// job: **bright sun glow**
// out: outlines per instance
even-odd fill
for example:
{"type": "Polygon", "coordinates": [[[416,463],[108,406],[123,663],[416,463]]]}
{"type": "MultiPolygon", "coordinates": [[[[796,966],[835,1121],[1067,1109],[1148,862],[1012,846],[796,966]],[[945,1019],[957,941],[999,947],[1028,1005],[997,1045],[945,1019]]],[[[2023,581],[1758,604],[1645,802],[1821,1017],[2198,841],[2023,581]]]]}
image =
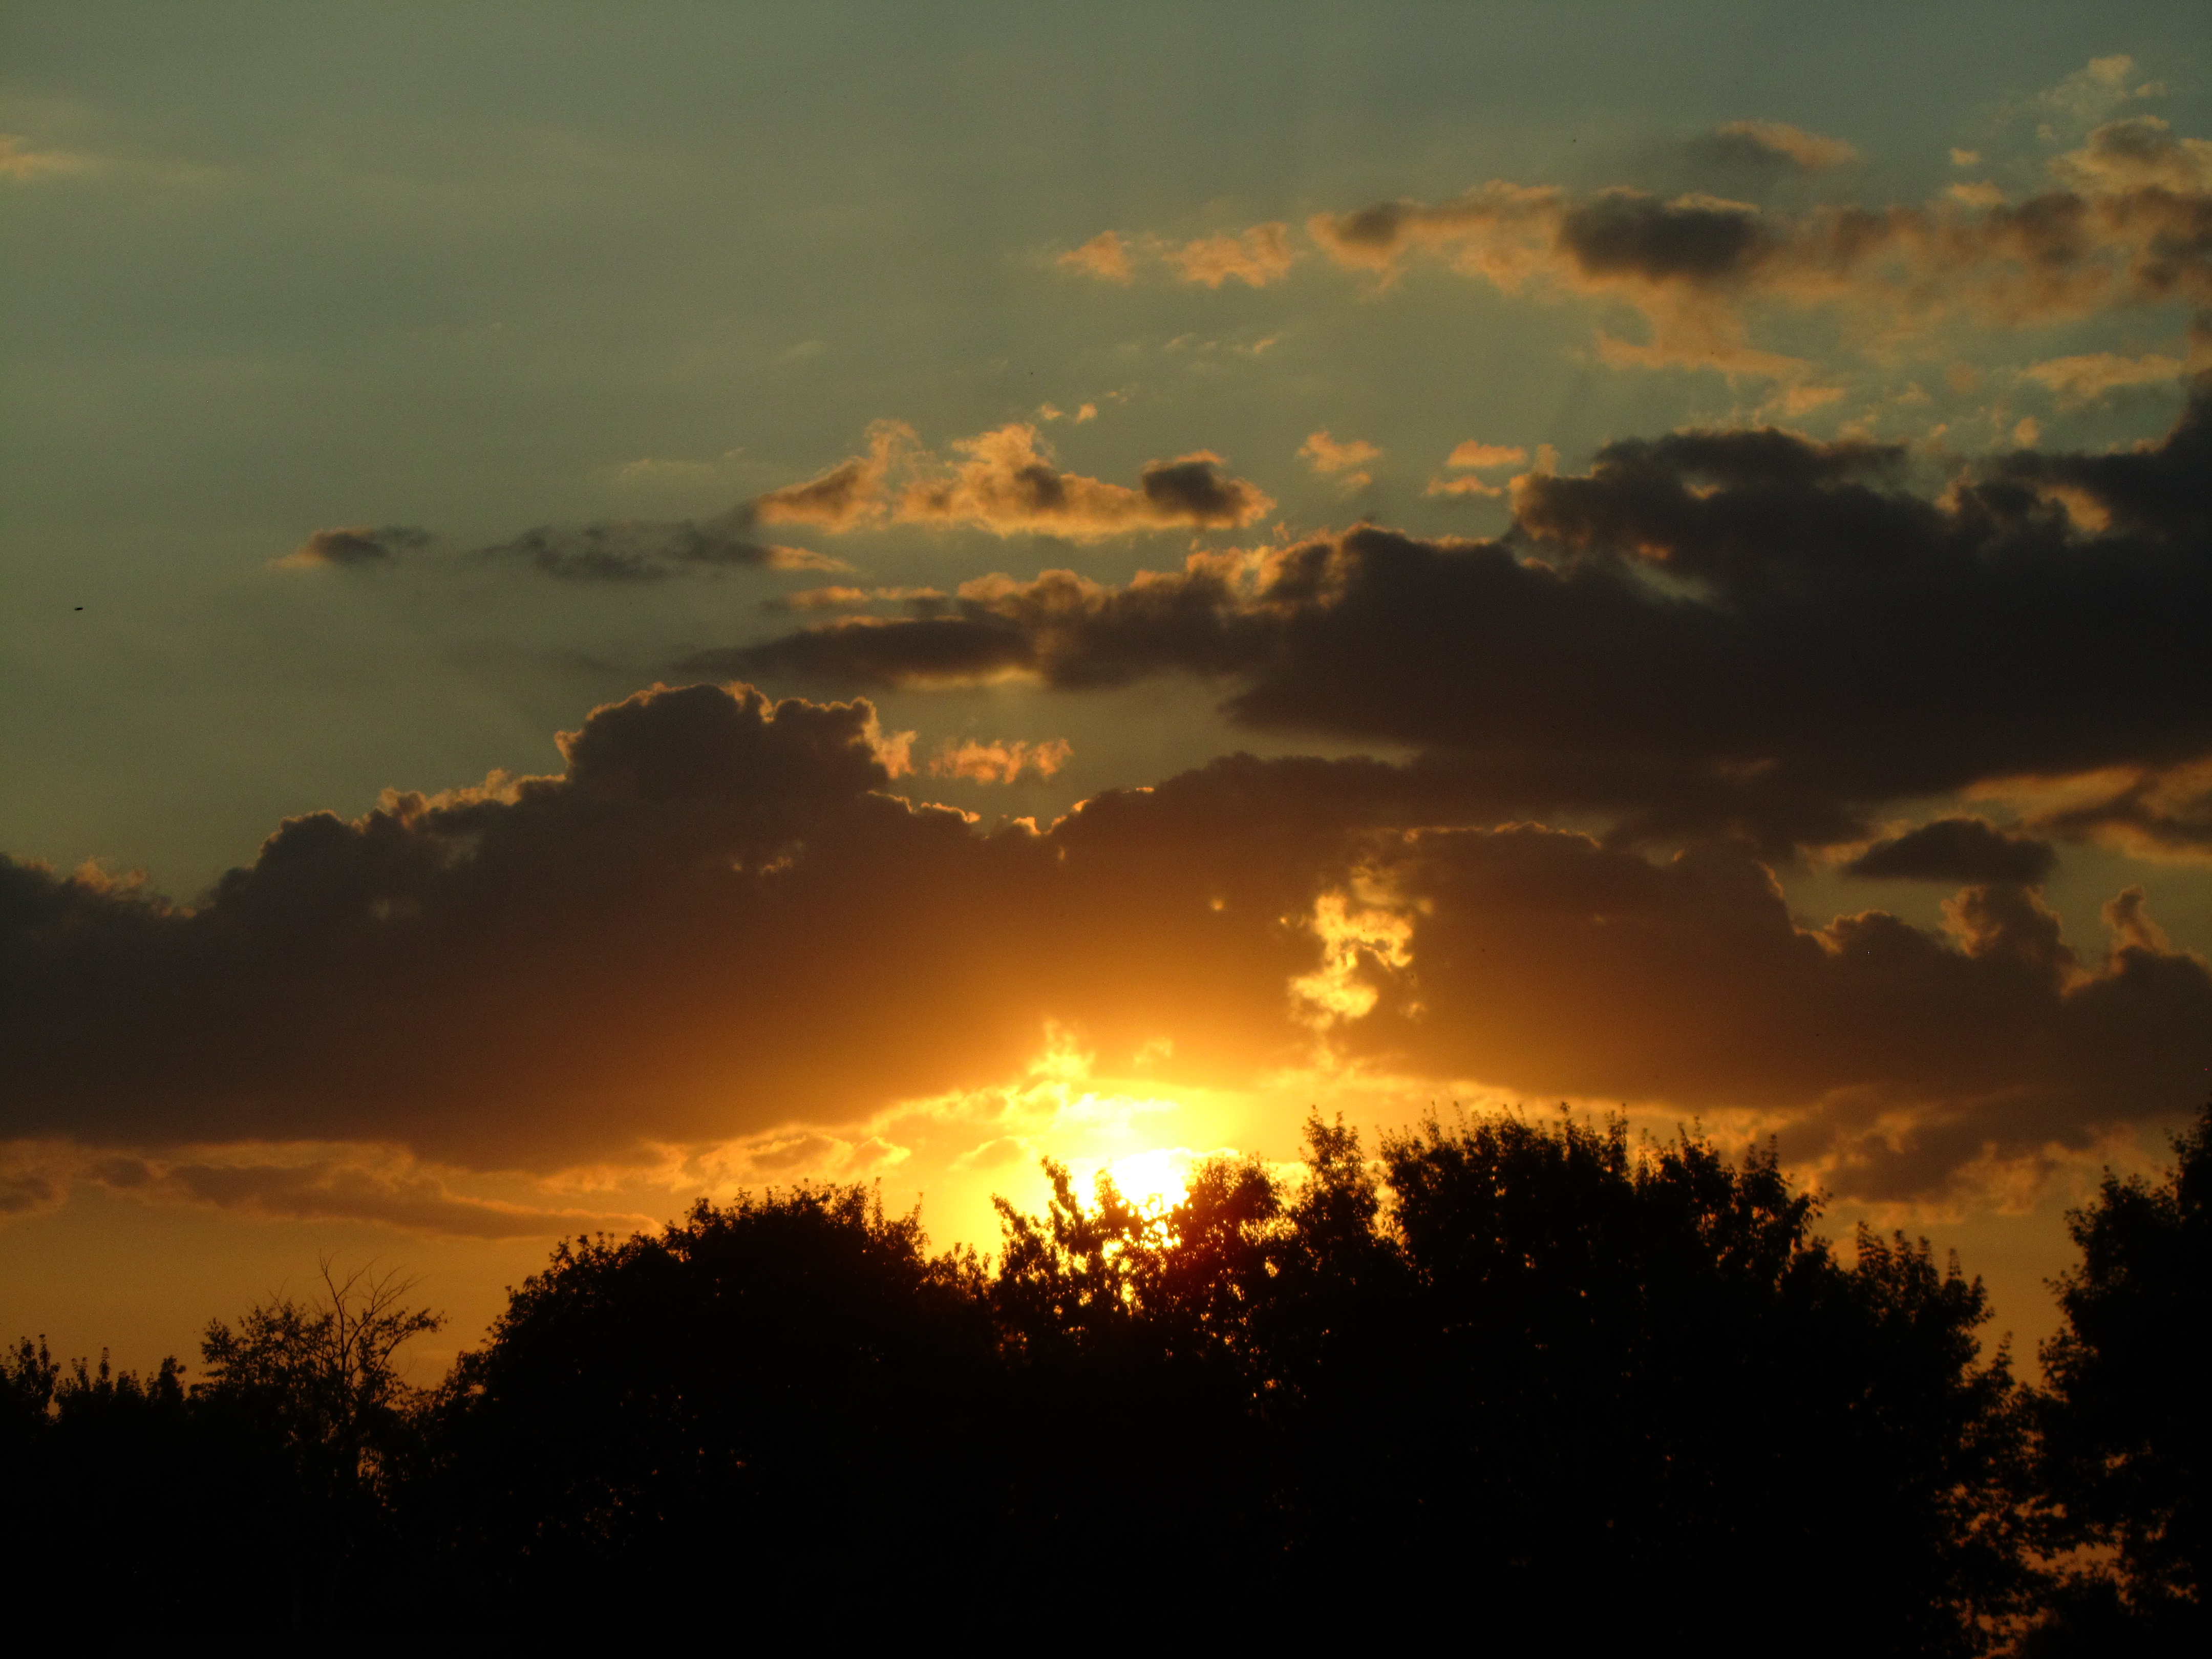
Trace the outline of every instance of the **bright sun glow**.
{"type": "Polygon", "coordinates": [[[1170,1210],[1182,1202],[1187,1192],[1190,1169],[1196,1155],[1181,1147],[1156,1149],[1110,1160],[1103,1167],[1125,1197],[1147,1209],[1170,1210]]]}

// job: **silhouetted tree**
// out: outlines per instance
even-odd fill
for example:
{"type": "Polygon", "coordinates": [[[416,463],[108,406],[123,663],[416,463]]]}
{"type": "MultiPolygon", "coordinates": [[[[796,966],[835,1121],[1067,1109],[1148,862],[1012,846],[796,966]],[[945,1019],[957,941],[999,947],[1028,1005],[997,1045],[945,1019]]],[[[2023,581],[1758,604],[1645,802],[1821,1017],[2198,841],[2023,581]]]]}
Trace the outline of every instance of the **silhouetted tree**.
{"type": "MultiPolygon", "coordinates": [[[[1979,1650],[2030,1588],[2016,1510],[2023,1428],[2003,1354],[1980,1362],[1974,1333],[1987,1316],[1981,1286],[1936,1267],[1926,1247],[1863,1233],[1848,1267],[1811,1231],[1814,1201],[1790,1190],[1769,1154],[1731,1164],[1702,1139],[1633,1152],[1624,1129],[1494,1116],[1386,1140],[1374,1166],[1341,1127],[1309,1125],[1309,1181],[1288,1194],[1255,1164],[1204,1166],[1172,1212],[1146,1218],[1105,1185],[1086,1212],[1056,1169],[1049,1215],[1036,1223],[1009,1212],[998,1304],[1025,1355],[1051,1346],[1113,1353],[1116,1391],[1147,1364],[1163,1396],[1139,1420],[1206,1425],[1219,1492],[1213,1511],[1180,1527],[1203,1560],[1266,1572],[1301,1623],[1365,1627],[1474,1619],[1498,1642],[1685,1635],[1729,1645],[1787,1617],[1800,1651],[1952,1653],[1979,1650]],[[1221,1428],[1233,1392],[1246,1421],[1221,1428]]],[[[1104,1438],[1107,1492],[1146,1460],[1104,1438]]],[[[1156,1481],[1164,1509],[1194,1501],[1190,1481],[1156,1481]]]]}
{"type": "MultiPolygon", "coordinates": [[[[929,1253],[916,1215],[891,1218],[866,1188],[808,1186],[695,1209],[656,1235],[565,1243],[426,1406],[400,1383],[394,1352],[435,1319],[407,1305],[403,1281],[327,1274],[321,1304],[277,1301],[209,1328],[199,1385],[60,1365],[29,1342],[0,1358],[0,1455],[32,1477],[10,1511],[60,1516],[81,1540],[118,1504],[207,1522],[140,1549],[116,1579],[146,1608],[239,1589],[248,1573],[294,1591],[266,1620],[330,1632],[389,1614],[386,1599],[356,1609],[340,1587],[404,1583],[422,1617],[489,1633],[635,1626],[643,1609],[715,1596],[742,1629],[960,1602],[1006,1615],[1211,1621],[1243,1636],[1431,1633],[1510,1650],[1688,1640],[1705,1650],[1954,1655],[1993,1646],[2038,1586],[2023,1550],[2027,1419],[2002,1351],[1983,1357],[1984,1291],[1919,1243],[1862,1232],[1846,1259],[1814,1232],[1818,1204],[1785,1182],[1771,1152],[1731,1162],[1697,1135],[1656,1146],[1565,1116],[1431,1121],[1367,1153],[1352,1130],[1313,1120],[1302,1182],[1248,1158],[1202,1163],[1174,1206],[1134,1204],[1103,1178],[1085,1201],[1055,1164],[1042,1216],[1003,1205],[1000,1261],[929,1253]]],[[[2054,1351],[2047,1466],[2087,1484],[2063,1513],[2130,1562],[2124,1620],[2150,1591],[2179,1605],[2195,1492],[2164,1460],[2189,1421],[2169,1401],[2136,1440],[2110,1439],[2109,1401],[2132,1399],[2154,1317],[2119,1316],[2118,1256],[2100,1241],[2068,1291],[2072,1332],[2054,1351]]],[[[2180,1176],[2171,1192],[2112,1185],[2083,1238],[2167,1239],[2200,1223],[2180,1176]]],[[[32,1557],[93,1583],[84,1547],[33,1540],[32,1557]]]]}
{"type": "Polygon", "coordinates": [[[439,1407],[436,1469],[422,1500],[452,1548],[458,1600],[488,1589],[499,1622],[632,1620],[638,1604],[713,1589],[758,1615],[810,1594],[845,1612],[920,1584],[939,1594],[957,1552],[992,1532],[992,1427],[1004,1417],[980,1267],[969,1253],[930,1257],[916,1218],[888,1218],[864,1189],[805,1187],[720,1206],[703,1201],[659,1235],[563,1243],[549,1267],[515,1291],[485,1347],[462,1358],[439,1407]]]}
{"type": "Polygon", "coordinates": [[[2094,1201],[2067,1217],[2082,1262],[2054,1283],[2065,1324],[2040,1350],[2048,1386],[2039,1412],[2051,1542],[2111,1561],[2075,1571],[2058,1598],[2057,1615],[2035,1642],[2041,1653],[2201,1652],[2212,1646],[2212,1521],[2208,1521],[2208,1483],[2212,1483],[2212,1415],[2201,1366],[2184,1361],[2183,1351],[2212,1324],[2212,1104],[2206,1105],[2190,1130],[2174,1139],[2175,1164],[2156,1182],[2106,1174],[2094,1201]]]}
{"type": "Polygon", "coordinates": [[[351,1627],[357,1617],[341,1602],[349,1579],[374,1575],[403,1548],[391,1525],[390,1500],[400,1463],[414,1446],[418,1398],[399,1374],[396,1354],[405,1341],[442,1327],[442,1316],[405,1304],[413,1280],[362,1267],[342,1274],[327,1259],[319,1264],[320,1294],[307,1303],[286,1296],[253,1307],[235,1324],[210,1320],[200,1346],[206,1377],[191,1391],[202,1440],[228,1468],[236,1504],[249,1514],[248,1528],[271,1540],[264,1569],[283,1575],[286,1621],[295,1632],[351,1627]]]}
{"type": "Polygon", "coordinates": [[[213,1374],[189,1389],[173,1357],[145,1377],[100,1361],[54,1362],[42,1339],[0,1355],[0,1557],[52,1607],[73,1609],[98,1633],[173,1632],[216,1598],[246,1609],[256,1632],[349,1630],[388,1622],[389,1607],[341,1605],[337,1589],[349,1572],[373,1580],[399,1558],[386,1500],[394,1464],[404,1456],[410,1403],[392,1365],[398,1343],[438,1322],[400,1305],[404,1281],[357,1273],[342,1279],[325,1269],[325,1301],[308,1306],[285,1298],[252,1310],[235,1326],[214,1321],[202,1349],[213,1374]]]}
{"type": "Polygon", "coordinates": [[[107,1356],[57,1364],[43,1340],[22,1340],[0,1361],[0,1551],[12,1577],[50,1607],[75,1608],[105,1630],[149,1630],[186,1607],[203,1556],[196,1540],[179,1540],[162,1518],[198,1510],[206,1469],[191,1443],[179,1365],[170,1358],[150,1377],[114,1370],[107,1356]]]}

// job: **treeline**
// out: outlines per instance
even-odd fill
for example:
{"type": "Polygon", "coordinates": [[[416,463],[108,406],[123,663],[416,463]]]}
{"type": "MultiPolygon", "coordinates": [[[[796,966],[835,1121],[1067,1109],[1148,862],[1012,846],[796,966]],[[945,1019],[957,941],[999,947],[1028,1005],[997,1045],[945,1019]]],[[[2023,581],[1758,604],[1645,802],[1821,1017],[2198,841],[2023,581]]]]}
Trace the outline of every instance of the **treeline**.
{"type": "Polygon", "coordinates": [[[1624,1127],[1481,1117],[1385,1140],[1370,1159],[1349,1130],[1310,1123],[1307,1179],[1292,1188],[1253,1161],[1206,1164],[1171,1213],[1136,1208],[1103,1182],[1086,1203],[1056,1167],[1045,1215],[1006,1206],[998,1257],[929,1253],[916,1217],[889,1217],[862,1188],[810,1187],[696,1208],[659,1235],[564,1243],[438,1389],[403,1387],[394,1352],[434,1322],[393,1280],[334,1280],[316,1305],[281,1301],[209,1329],[199,1380],[59,1364],[29,1340],[0,1363],[6,1558],[33,1599],[83,1607],[86,1632],[224,1625],[277,1634],[631,1630],[705,1619],[731,1631],[992,1628],[1016,1639],[1091,1642],[1425,1632],[1472,1649],[1689,1638],[1723,1653],[2206,1652],[2203,1373],[2182,1358],[2212,1298],[2210,1107],[2160,1185],[2112,1181],[2070,1222],[2084,1260],[2058,1287],[2066,1321],[2034,1391],[1979,1346],[1984,1292],[1920,1244],[1862,1231],[1847,1261],[1813,1231],[1816,1207],[1760,1155],[1732,1164],[1702,1140],[1635,1150],[1624,1127]]]}

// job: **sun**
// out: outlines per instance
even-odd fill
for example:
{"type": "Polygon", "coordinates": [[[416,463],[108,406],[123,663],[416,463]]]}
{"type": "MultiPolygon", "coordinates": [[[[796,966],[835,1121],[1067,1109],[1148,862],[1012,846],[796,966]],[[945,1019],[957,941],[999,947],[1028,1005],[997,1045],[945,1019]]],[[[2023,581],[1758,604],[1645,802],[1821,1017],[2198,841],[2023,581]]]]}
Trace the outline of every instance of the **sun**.
{"type": "Polygon", "coordinates": [[[1110,1160],[1103,1166],[1123,1196],[1144,1209],[1164,1212],[1176,1208],[1187,1195],[1190,1170],[1195,1156],[1188,1148],[1156,1148],[1110,1160]]]}

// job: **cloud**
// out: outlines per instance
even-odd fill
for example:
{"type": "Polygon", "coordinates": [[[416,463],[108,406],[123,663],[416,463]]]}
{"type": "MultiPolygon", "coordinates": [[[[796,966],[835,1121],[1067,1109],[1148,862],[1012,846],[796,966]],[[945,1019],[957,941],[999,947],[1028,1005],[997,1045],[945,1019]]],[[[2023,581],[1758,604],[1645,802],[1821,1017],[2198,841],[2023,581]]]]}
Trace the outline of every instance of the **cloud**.
{"type": "Polygon", "coordinates": [[[286,568],[367,568],[387,564],[405,553],[419,551],[433,539],[427,532],[413,526],[374,527],[363,525],[317,530],[293,550],[271,561],[273,567],[286,568]]]}
{"type": "Polygon", "coordinates": [[[889,472],[917,443],[912,428],[899,422],[878,421],[869,427],[867,453],[852,458],[809,481],[767,492],[749,503],[751,515],[761,523],[807,523],[836,533],[879,523],[887,514],[883,483],[889,472]]]}
{"type": "Polygon", "coordinates": [[[2172,137],[2169,124],[2160,118],[2145,116],[2110,122],[2092,131],[2084,147],[2056,159],[2051,167],[2056,174],[2089,190],[2107,193],[2152,187],[2198,194],[2212,187],[2212,141],[2172,137]]]}
{"type": "Polygon", "coordinates": [[[2035,102],[2045,109],[2081,121],[2098,120],[2112,110],[2132,100],[2162,95],[2164,86],[2153,81],[2130,86],[2137,71],[2133,58],[2122,53],[2091,59],[2084,67],[2036,96],[2035,102]]]}
{"type": "Polygon", "coordinates": [[[1367,465],[1380,459],[1383,452],[1377,447],[1365,441],[1336,441],[1326,428],[1310,434],[1297,453],[1300,458],[1307,461],[1316,473],[1325,476],[1341,475],[1340,482],[1348,492],[1372,483],[1372,475],[1364,470],[1367,465]]]}
{"type": "Polygon", "coordinates": [[[2036,380],[2051,391],[2063,407],[2076,407],[2099,400],[2118,389],[2172,382],[2181,378],[2186,367],[2180,360],[2152,353],[2131,359],[2109,351],[2067,356],[2034,363],[2022,372],[2025,378],[2036,380]]]}
{"type": "Polygon", "coordinates": [[[1490,469],[1521,464],[1528,459],[1528,452],[1523,447],[1494,445],[1468,439],[1456,446],[1447,458],[1445,465],[1449,467],[1464,469],[1490,469]]]}
{"type": "MultiPolygon", "coordinates": [[[[952,444],[957,460],[946,464],[921,447],[911,427],[883,420],[869,428],[867,450],[806,481],[768,491],[715,517],[695,520],[619,520],[577,526],[540,526],[468,556],[479,560],[522,562],[556,580],[634,584],[744,568],[844,572],[852,567],[818,551],[761,540],[756,532],[763,524],[805,523],[831,535],[900,525],[964,526],[1000,534],[1044,533],[1080,541],[1142,531],[1240,527],[1263,517],[1275,503],[1255,485],[1224,472],[1222,457],[1205,450],[1144,465],[1133,489],[1056,468],[1036,425],[1018,422],[952,444]]],[[[320,530],[274,565],[373,569],[428,546],[433,538],[419,528],[356,526],[320,530]]],[[[921,599],[923,591],[878,589],[873,597],[921,599]]],[[[860,589],[810,590],[817,602],[860,589]]],[[[809,603],[804,597],[781,602],[796,608],[809,603]]]]}
{"type": "Polygon", "coordinates": [[[868,589],[843,586],[831,586],[792,592],[762,600],[760,608],[769,612],[805,612],[862,609],[872,605],[889,602],[902,603],[923,612],[940,605],[948,597],[941,590],[927,586],[882,586],[868,589]]]}
{"type": "Polygon", "coordinates": [[[76,153],[55,149],[40,150],[32,148],[28,141],[17,135],[0,133],[0,179],[20,182],[68,176],[91,171],[94,165],[93,158],[76,153]]]}
{"type": "Polygon", "coordinates": [[[2212,860],[2212,757],[2172,764],[2115,768],[2069,778],[2005,780],[1989,789],[2033,799],[2039,795],[2057,798],[2031,814],[2030,825],[2044,833],[2101,842],[2140,857],[2212,860]]]}
{"type": "Polygon", "coordinates": [[[1286,278],[1299,256],[1289,241],[1289,226],[1281,221],[1249,226],[1245,230],[1172,243],[1151,234],[1127,240],[1110,229],[1056,257],[1060,267],[1124,286],[1134,281],[1139,264],[1168,269],[1179,281],[1217,289],[1231,278],[1255,289],[1286,278]]]}
{"type": "Polygon", "coordinates": [[[744,452],[733,447],[717,459],[705,460],[676,458],[642,457],[624,464],[617,470],[616,482],[628,485],[678,483],[696,483],[720,477],[744,452]]]}
{"type": "Polygon", "coordinates": [[[1371,526],[1271,549],[1194,553],[1180,568],[1108,586],[1066,571],[964,583],[940,615],[832,623],[693,662],[698,671],[838,686],[894,687],[1019,676],[1070,690],[1180,672],[1223,683],[1231,715],[1256,727],[1431,748],[1476,769],[1500,814],[1601,813],[1628,836],[1726,830],[1770,845],[1863,840],[1872,808],[2006,776],[2179,767],[2212,754],[2212,662],[2200,645],[2212,608],[2212,510],[2202,483],[2212,464],[2212,390],[2202,389],[2162,444],[2106,454],[2018,453],[1996,459],[1932,498],[1907,488],[1905,449],[1852,440],[1825,444],[1772,428],[1683,433],[1607,445],[1583,476],[1528,472],[1512,480],[1514,526],[1498,541],[1425,541],[1371,526]],[[2070,672],[2084,638],[2128,641],[2125,657],[2091,675],[2070,672]]]}
{"type": "Polygon", "coordinates": [[[1844,868],[1846,876],[1936,880],[1959,884],[2040,884],[2056,867],[2056,852],[2049,843],[2007,833],[1979,817],[1962,817],[1940,819],[1878,842],[1844,868]]]}
{"type": "Polygon", "coordinates": [[[568,581],[631,583],[659,581],[685,574],[711,574],[738,568],[781,570],[841,571],[848,568],[842,562],[810,550],[761,542],[751,534],[754,515],[749,507],[741,507],[711,520],[676,521],[619,520],[572,528],[539,527],[478,551],[479,559],[524,561],[545,575],[568,581]]]}
{"type": "Polygon", "coordinates": [[[1036,532],[1085,540],[1136,530],[1177,527],[1237,527],[1252,523],[1273,508],[1273,501],[1254,485],[1221,472],[1223,458],[1205,450],[1144,466],[1135,489],[1056,470],[1035,425],[1018,422],[952,446],[963,459],[933,476],[924,475],[909,484],[897,502],[898,522],[967,525],[1003,535],[1036,532]]]}
{"type": "Polygon", "coordinates": [[[1033,744],[1022,741],[983,743],[973,740],[947,741],[926,767],[929,775],[962,778],[980,782],[1017,783],[1026,775],[1042,780],[1053,776],[1072,755],[1072,746],[1066,740],[1055,738],[1033,744]]]}
{"type": "Polygon", "coordinates": [[[1257,289],[1287,276],[1297,256],[1288,244],[1286,224],[1278,222],[1253,226],[1238,235],[1218,235],[1194,240],[1163,252],[1161,257],[1188,282],[1217,289],[1231,277],[1257,289]]]}
{"type": "MultiPolygon", "coordinates": [[[[294,817],[189,909],[98,878],[0,861],[0,1139],[83,1150],[79,1166],[116,1188],[279,1216],[343,1215],[478,1236],[524,1236],[558,1224],[563,1212],[477,1200],[461,1184],[468,1170],[546,1170],[736,1141],[756,1165],[896,1162],[914,1142],[889,1122],[901,1104],[990,1090],[1031,1068],[1041,1032],[1067,1031],[1109,1066],[1146,1063],[1161,1089],[1247,1087],[1316,1054],[1410,1079],[1468,1079],[1531,1097],[1627,1099],[1686,1113],[1759,1112],[1838,1191],[1881,1194],[1936,1190],[1975,1161],[2086,1143],[2105,1127],[2187,1107],[2199,1086],[2212,995],[2203,963],[2163,945],[2138,896],[2115,902],[2111,946],[2084,959],[2019,888],[1968,886],[1936,933],[1875,911],[1802,927],[1764,866],[1741,847],[1698,842],[1663,860],[1536,824],[1467,828],[1466,779],[1437,765],[1230,757],[1146,790],[1109,792],[1041,832],[1023,823],[996,830],[885,793],[872,711],[860,704],[770,703],[747,687],[659,689],[602,708],[562,741],[567,772],[436,797],[394,793],[362,818],[294,817]]],[[[15,1201],[43,1203],[35,1161],[15,1159],[15,1201]]],[[[977,1142],[1027,1133],[1003,1113],[975,1120],[977,1142]]]]}
{"type": "Polygon", "coordinates": [[[1109,230],[1100,234],[1078,247],[1059,255],[1056,262],[1061,266],[1105,280],[1126,284],[1133,279],[1128,246],[1119,235],[1109,230]]]}
{"type": "Polygon", "coordinates": [[[1805,173],[1824,172],[1857,159],[1858,152],[1848,143],[1815,134],[1784,123],[1764,120],[1741,120],[1726,123],[1692,143],[1692,151],[1699,160],[1726,164],[1790,167],[1805,173]]]}
{"type": "Polygon", "coordinates": [[[2127,1122],[2150,1097],[2181,1110],[2198,1092],[2212,1038],[2186,1024],[2212,1012],[2212,980],[2203,962],[2120,933],[2098,960],[2083,962],[2061,938],[2056,917],[2018,887],[1967,887],[1950,903],[1944,933],[1924,932],[1878,910],[1801,927],[1766,871],[1739,853],[1706,846],[1656,863],[1553,830],[1413,831],[1370,862],[1369,881],[1401,893],[1410,969],[1374,974],[1383,994],[1363,1025],[1368,1042],[1399,1041],[1440,1073],[1483,1078],[1530,1096],[1705,1103],[1782,1113],[1781,1150],[1835,1192],[1874,1200],[1926,1195],[1978,1161],[2032,1160],[2093,1140],[2099,1126],[2127,1122]]]}
{"type": "Polygon", "coordinates": [[[343,1148],[334,1156],[283,1157],[289,1148],[218,1148],[197,1159],[127,1156],[100,1158],[88,1166],[87,1178],[113,1191],[154,1201],[189,1204],[270,1219],[366,1221],[414,1233],[477,1239],[546,1237],[596,1230],[625,1231],[652,1224],[652,1217],[568,1207],[538,1206],[457,1193],[447,1177],[387,1147],[343,1148]]]}
{"type": "MultiPolygon", "coordinates": [[[[541,526],[460,557],[475,562],[522,562],[544,575],[568,581],[630,583],[659,581],[678,575],[719,574],[733,568],[836,571],[849,568],[842,562],[810,550],[761,542],[750,534],[754,514],[748,505],[714,518],[698,521],[617,520],[571,527],[541,526]]],[[[426,550],[436,538],[420,527],[353,526],[318,530],[297,548],[270,562],[274,568],[374,570],[426,550]]]]}
{"type": "MultiPolygon", "coordinates": [[[[1471,439],[1456,445],[1444,462],[1448,468],[1472,471],[1492,469],[1526,462],[1528,454],[1524,447],[1492,445],[1471,439]]],[[[1440,475],[1431,478],[1425,493],[1432,496],[1501,496],[1504,492],[1503,488],[1472,476],[1448,477],[1440,475]]]]}
{"type": "Polygon", "coordinates": [[[1838,310],[1860,337],[1888,349],[1960,319],[1997,328],[2057,322],[2166,300],[2212,310],[2212,145],[2170,137],[2161,122],[2141,118],[2098,127],[2081,148],[2053,160],[2054,186],[2014,204],[1978,189],[1922,205],[1824,206],[1791,212],[1699,194],[1666,199],[1621,186],[1587,194],[1494,181],[1443,204],[1396,201],[1309,220],[1308,231],[1335,263],[1393,281],[1410,258],[1431,256],[1503,291],[1608,299],[1639,313],[1650,334],[1644,344],[1600,335],[1600,359],[1620,366],[1690,367],[1787,380],[1808,373],[1808,364],[1756,348],[1748,331],[1762,305],[1838,310]]]}

